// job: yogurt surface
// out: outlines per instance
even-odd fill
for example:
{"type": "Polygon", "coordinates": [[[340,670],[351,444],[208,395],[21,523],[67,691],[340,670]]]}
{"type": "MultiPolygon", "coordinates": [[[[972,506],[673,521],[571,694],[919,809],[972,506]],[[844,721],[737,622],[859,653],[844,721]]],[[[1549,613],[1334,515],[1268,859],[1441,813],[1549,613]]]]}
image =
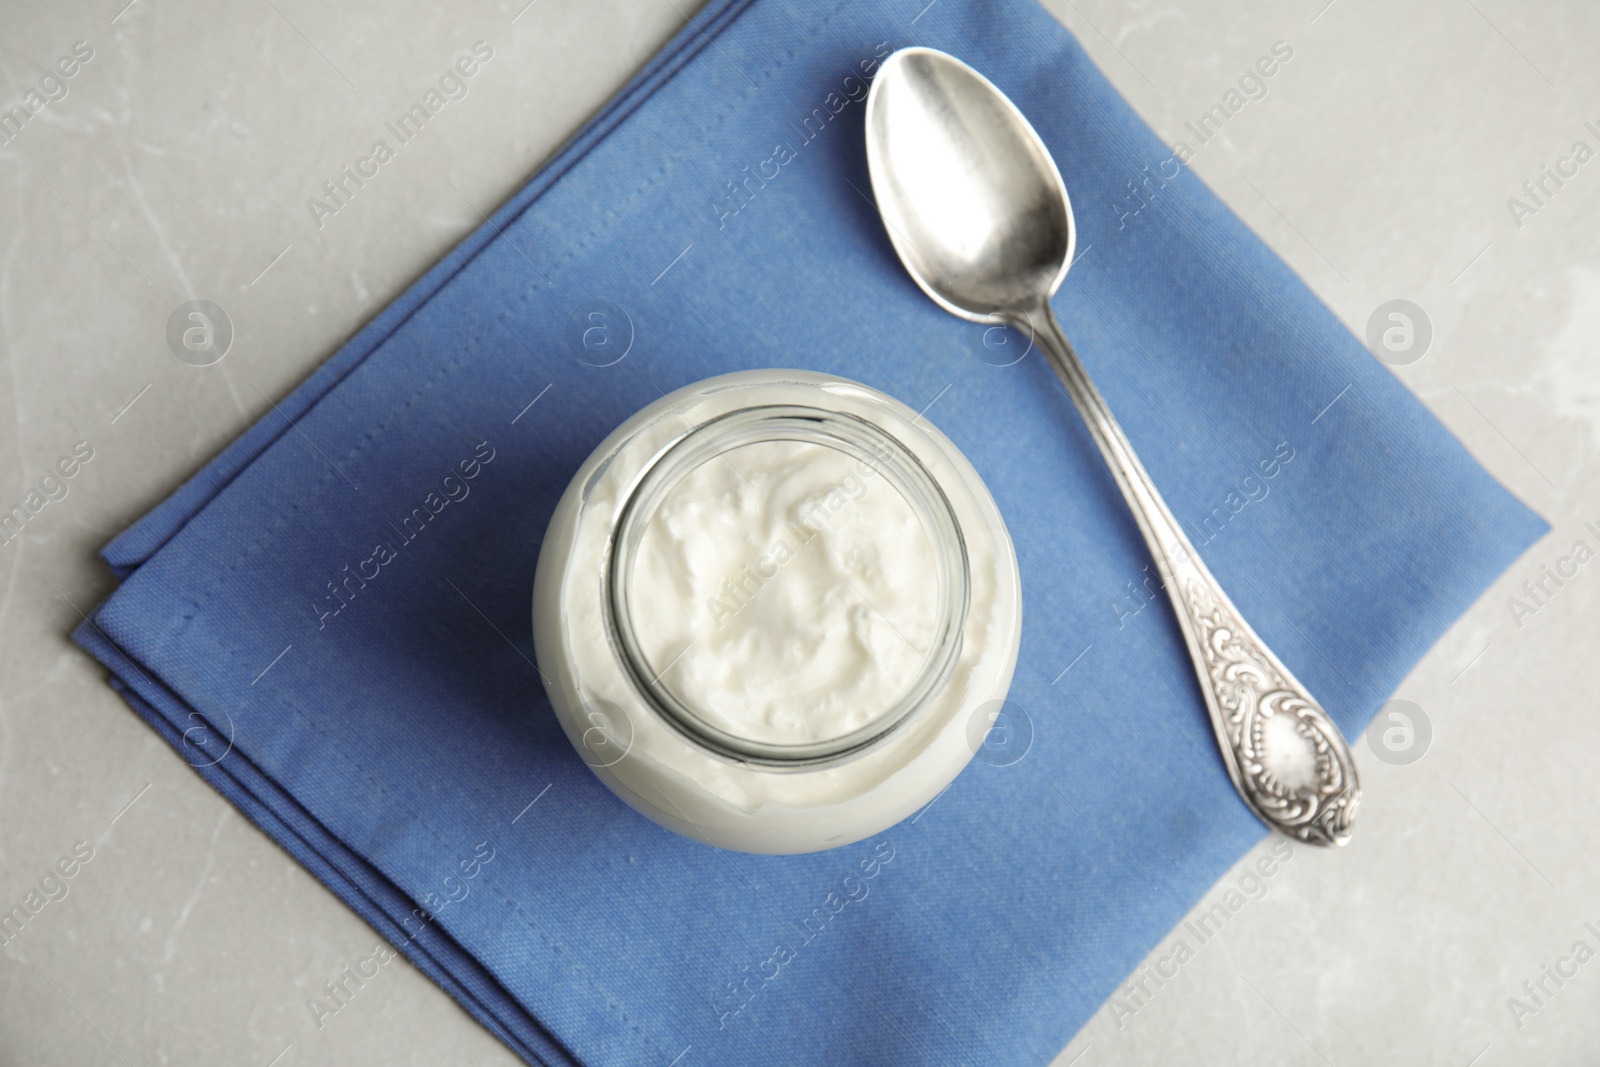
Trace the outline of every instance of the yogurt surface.
{"type": "Polygon", "coordinates": [[[664,493],[645,527],[631,573],[629,601],[636,634],[651,669],[682,703],[709,724],[737,736],[778,745],[839,739],[871,723],[904,696],[926,665],[939,621],[938,560],[932,536],[911,504],[870,462],[819,443],[765,440],[723,452],[688,472],[664,493]]]}

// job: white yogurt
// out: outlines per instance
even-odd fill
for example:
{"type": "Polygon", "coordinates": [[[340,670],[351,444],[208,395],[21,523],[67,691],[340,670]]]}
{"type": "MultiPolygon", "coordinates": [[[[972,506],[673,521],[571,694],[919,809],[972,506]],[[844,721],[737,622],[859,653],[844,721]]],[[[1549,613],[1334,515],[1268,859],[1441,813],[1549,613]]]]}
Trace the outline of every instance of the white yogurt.
{"type": "Polygon", "coordinates": [[[631,606],[638,638],[653,671],[688,708],[729,734],[777,744],[828,740],[859,730],[887,711],[911,688],[932,649],[938,624],[937,557],[929,532],[910,503],[867,462],[821,444],[767,440],[725,452],[689,472],[663,498],[645,529],[631,579],[631,606]]]}
{"type": "Polygon", "coordinates": [[[610,435],[579,469],[553,514],[540,554],[534,589],[534,640],[540,672],[558,719],[578,753],[608,787],[640,813],[682,834],[723,847],[770,853],[806,852],[848,844],[889,827],[927,804],[971,761],[1009,687],[1020,641],[1021,603],[1017,561],[1001,517],[979,476],[952,443],[907,406],[859,383],[811,372],[776,370],[731,374],[685,387],[644,408],[610,435]],[[866,446],[767,430],[770,411],[801,412],[798,423],[859,430],[866,446]],[[746,437],[726,442],[715,435],[729,424],[749,425],[746,437]]]}

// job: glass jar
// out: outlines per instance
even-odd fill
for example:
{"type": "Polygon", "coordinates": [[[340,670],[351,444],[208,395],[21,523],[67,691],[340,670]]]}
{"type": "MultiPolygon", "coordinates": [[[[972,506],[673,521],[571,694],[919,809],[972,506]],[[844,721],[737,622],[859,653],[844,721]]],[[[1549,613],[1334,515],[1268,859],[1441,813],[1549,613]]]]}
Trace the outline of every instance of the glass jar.
{"type": "Polygon", "coordinates": [[[607,437],[577,472],[553,514],[540,554],[534,588],[534,641],[540,672],[558,719],[585,763],[625,802],[657,823],[716,846],[763,853],[808,852],[850,844],[898,822],[935,798],[973,757],[1007,694],[1020,642],[1021,600],[1017,562],[1004,522],[976,471],[949,440],[906,405],[857,382],[807,371],[765,370],[726,375],[687,386],[645,407],[607,437]]]}

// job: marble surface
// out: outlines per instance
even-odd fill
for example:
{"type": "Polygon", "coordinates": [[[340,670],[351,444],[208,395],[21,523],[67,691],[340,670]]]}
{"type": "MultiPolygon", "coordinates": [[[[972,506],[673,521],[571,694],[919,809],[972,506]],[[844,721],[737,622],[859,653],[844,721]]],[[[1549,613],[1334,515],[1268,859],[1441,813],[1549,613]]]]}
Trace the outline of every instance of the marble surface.
{"type": "MultiPolygon", "coordinates": [[[[45,882],[54,899],[0,949],[0,1065],[517,1062],[409,964],[396,960],[334,1016],[315,1017],[306,1003],[325,983],[373,953],[378,936],[229,807],[124,707],[65,634],[114,585],[94,551],[240,432],[499,203],[684,21],[693,0],[536,0],[325,4],[292,0],[221,6],[190,0],[12,0],[0,14],[0,102],[40,105],[22,126],[0,131],[0,512],[38,492],[44,504],[0,554],[0,901],[9,907],[45,882]],[[368,148],[378,128],[480,39],[495,50],[459,99],[320,229],[305,200],[368,148]],[[167,326],[175,308],[197,298],[222,306],[234,330],[227,356],[204,368],[174,357],[167,326]]],[[[1190,163],[1361,336],[1380,308],[1398,373],[1503,481],[1556,527],[1432,650],[1358,749],[1367,782],[1361,833],[1343,854],[1294,853],[1262,874],[1267,843],[1207,895],[1191,922],[1220,904],[1225,918],[1176,930],[1058,1058],[1057,1064],[1581,1064],[1600,1056],[1600,963],[1572,956],[1576,941],[1600,952],[1600,872],[1591,824],[1600,797],[1596,577],[1571,554],[1577,540],[1600,550],[1600,379],[1593,352],[1600,330],[1600,163],[1573,148],[1600,149],[1600,9],[1584,0],[1272,0],[1048,0],[1144,116],[1174,142],[1279,41],[1294,53],[1190,163]],[[1529,598],[1547,565],[1573,575],[1529,598]]],[[[907,27],[940,11],[913,0],[907,27]]]]}

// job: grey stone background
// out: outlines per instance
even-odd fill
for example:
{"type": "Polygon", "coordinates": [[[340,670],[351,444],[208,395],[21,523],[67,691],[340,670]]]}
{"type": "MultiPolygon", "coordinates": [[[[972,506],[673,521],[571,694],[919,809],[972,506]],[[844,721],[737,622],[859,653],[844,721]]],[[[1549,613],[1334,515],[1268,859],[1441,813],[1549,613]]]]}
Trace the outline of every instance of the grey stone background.
{"type": "MultiPolygon", "coordinates": [[[[95,54],[0,152],[0,508],[19,502],[79,440],[95,454],[0,555],[0,902],[13,903],[83,841],[94,855],[0,955],[0,1064],[512,1063],[513,1057],[404,961],[395,961],[320,1029],[305,1003],[324,983],[372,953],[378,937],[206,786],[126,708],[64,635],[114,585],[93,552],[245,428],[508,195],[684,21],[693,0],[370,2],[142,0],[10,0],[0,12],[0,103],[17,103],[80,40],[95,54]],[[319,233],[304,200],[476,39],[497,50],[470,88],[319,233]],[[231,351],[204,373],[172,356],[165,339],[169,314],[192,298],[216,301],[234,324],[231,351]]],[[[1503,481],[1556,526],[1421,662],[1359,751],[1367,787],[1361,834],[1337,856],[1298,850],[1266,879],[1245,881],[1270,842],[1210,891],[1196,914],[1251,892],[1205,944],[1180,926],[1151,956],[1142,983],[1111,1000],[1059,1057],[1057,1064],[1593,1064],[1600,1056],[1600,961],[1570,961],[1576,940],[1600,951],[1600,872],[1592,826],[1600,791],[1595,564],[1586,564],[1531,613],[1513,613],[1507,601],[1599,528],[1600,378],[1593,351],[1600,323],[1600,158],[1532,202],[1521,189],[1583,141],[1599,152],[1600,9],[1584,0],[1249,0],[1048,0],[1138,110],[1173,141],[1280,40],[1295,55],[1191,163],[1360,336],[1388,301],[1412,301],[1431,327],[1428,348],[1390,357],[1398,373],[1503,481]],[[1522,988],[1547,966],[1578,970],[1535,1003],[1522,988]]]]}

